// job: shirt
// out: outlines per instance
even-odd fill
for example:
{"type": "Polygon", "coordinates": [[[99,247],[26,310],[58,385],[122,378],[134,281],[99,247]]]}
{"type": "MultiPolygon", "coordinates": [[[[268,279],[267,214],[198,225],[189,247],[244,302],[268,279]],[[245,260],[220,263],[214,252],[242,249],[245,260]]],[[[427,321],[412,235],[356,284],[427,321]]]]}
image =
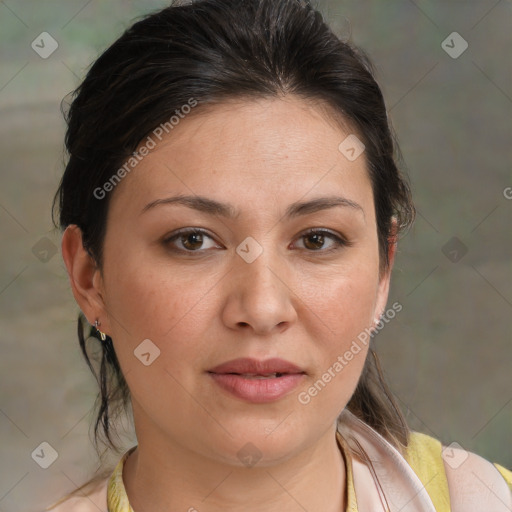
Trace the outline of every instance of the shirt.
{"type": "MultiPolygon", "coordinates": [[[[425,486],[428,493],[431,498],[436,510],[440,512],[448,512],[450,508],[448,485],[446,480],[442,455],[442,445],[440,441],[427,435],[417,432],[411,432],[410,439],[405,458],[425,486]]],[[[107,498],[109,512],[133,512],[126,493],[122,477],[124,463],[128,456],[137,447],[133,447],[124,455],[117,465],[109,480],[107,498]]],[[[355,493],[351,458],[347,456],[348,447],[343,438],[337,433],[338,444],[342,452],[345,465],[347,488],[347,503],[346,512],[358,512],[358,508],[355,493]]],[[[498,464],[494,464],[509,486],[512,490],[512,472],[498,464]]]]}
{"type": "MultiPolygon", "coordinates": [[[[468,512],[487,510],[494,512],[510,512],[512,508],[512,472],[498,464],[493,464],[471,453],[458,449],[443,446],[437,439],[418,432],[411,432],[408,446],[402,455],[374,430],[346,410],[335,434],[345,464],[346,484],[346,512],[375,512],[379,510],[410,512],[450,512],[462,510],[468,512]],[[448,487],[447,470],[452,471],[452,487],[448,487]]],[[[73,498],[54,508],[51,512],[132,512],[122,477],[124,464],[129,455],[135,450],[135,445],[121,457],[110,477],[104,480],[96,491],[84,498],[73,498]]]]}

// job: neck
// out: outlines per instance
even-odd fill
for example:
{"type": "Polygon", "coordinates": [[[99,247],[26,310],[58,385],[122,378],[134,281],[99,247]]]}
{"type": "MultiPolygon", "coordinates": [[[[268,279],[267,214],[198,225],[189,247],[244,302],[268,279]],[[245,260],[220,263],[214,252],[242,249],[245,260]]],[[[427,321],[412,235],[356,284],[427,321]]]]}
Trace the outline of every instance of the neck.
{"type": "Polygon", "coordinates": [[[138,437],[138,447],[126,460],[123,472],[123,479],[129,501],[135,512],[155,512],[163,510],[179,510],[191,512],[223,512],[227,510],[243,510],[247,512],[280,512],[284,510],[292,512],[316,511],[331,512],[344,511],[346,506],[346,480],[345,465],[335,437],[335,424],[313,445],[308,447],[286,461],[263,467],[241,467],[227,464],[204,456],[186,448],[155,432],[138,437]]]}

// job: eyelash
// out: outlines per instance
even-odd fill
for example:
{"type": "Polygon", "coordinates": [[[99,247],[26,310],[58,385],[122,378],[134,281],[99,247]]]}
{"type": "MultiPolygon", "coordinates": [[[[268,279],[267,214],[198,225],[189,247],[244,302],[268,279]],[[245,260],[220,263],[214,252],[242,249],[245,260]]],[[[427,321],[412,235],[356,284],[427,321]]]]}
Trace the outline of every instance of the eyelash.
{"type": "MultiPolygon", "coordinates": [[[[339,250],[344,247],[348,247],[354,244],[343,238],[328,230],[312,228],[301,235],[299,238],[304,238],[313,235],[318,235],[327,236],[334,241],[335,246],[330,249],[324,250],[320,249],[316,250],[303,249],[308,252],[315,253],[329,254],[339,250]]],[[[169,246],[176,240],[186,235],[195,234],[202,234],[213,240],[213,237],[208,234],[208,232],[200,228],[186,228],[178,231],[171,236],[164,239],[162,243],[166,246],[169,246]]],[[[192,255],[196,253],[201,253],[201,250],[190,251],[192,250],[181,249],[173,247],[172,250],[183,254],[192,255]]]]}

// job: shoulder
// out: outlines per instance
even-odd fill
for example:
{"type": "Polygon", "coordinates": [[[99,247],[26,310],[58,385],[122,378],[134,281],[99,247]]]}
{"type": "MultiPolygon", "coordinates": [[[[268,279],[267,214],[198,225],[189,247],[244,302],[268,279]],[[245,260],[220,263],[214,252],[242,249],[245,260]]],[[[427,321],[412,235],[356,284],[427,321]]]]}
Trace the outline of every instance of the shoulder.
{"type": "Polygon", "coordinates": [[[440,441],[428,435],[412,431],[409,444],[404,455],[407,461],[425,486],[427,491],[440,510],[449,509],[451,503],[451,512],[468,512],[486,509],[495,512],[506,512],[512,510],[512,473],[498,464],[494,464],[476,454],[466,451],[455,443],[444,447],[440,441]]]}
{"type": "Polygon", "coordinates": [[[62,498],[57,502],[47,507],[44,512],[108,512],[107,501],[107,493],[108,477],[97,480],[85,489],[80,492],[73,493],[62,498]]]}
{"type": "Polygon", "coordinates": [[[478,510],[474,504],[479,503],[485,506],[487,510],[492,510],[496,512],[512,510],[512,479],[507,481],[506,470],[502,473],[497,466],[476,454],[466,451],[461,448],[448,446],[444,450],[445,470],[452,500],[459,505],[453,508],[453,512],[478,510]]]}

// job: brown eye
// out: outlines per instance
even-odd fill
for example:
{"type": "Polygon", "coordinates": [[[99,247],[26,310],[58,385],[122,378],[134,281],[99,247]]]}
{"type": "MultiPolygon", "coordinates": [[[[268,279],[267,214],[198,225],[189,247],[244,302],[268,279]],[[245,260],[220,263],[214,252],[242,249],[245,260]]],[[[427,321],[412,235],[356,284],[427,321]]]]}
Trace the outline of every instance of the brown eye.
{"type": "Polygon", "coordinates": [[[321,249],[325,243],[325,239],[324,235],[316,233],[315,233],[307,235],[303,239],[309,242],[305,243],[306,248],[313,250],[321,249]]]}
{"type": "Polygon", "coordinates": [[[336,250],[342,247],[351,245],[349,242],[329,231],[323,230],[311,230],[300,237],[305,241],[304,245],[307,250],[327,253],[336,250]],[[330,239],[331,243],[325,250],[325,244],[330,239]]]}
{"type": "Polygon", "coordinates": [[[206,242],[208,239],[213,240],[205,231],[198,229],[189,229],[187,230],[182,230],[170,237],[166,238],[163,242],[165,246],[169,246],[178,252],[189,253],[198,252],[218,246],[214,244],[209,247],[205,247],[206,242]]]}
{"type": "Polygon", "coordinates": [[[203,242],[203,237],[202,233],[194,232],[193,233],[182,235],[180,235],[180,239],[184,247],[188,250],[192,250],[199,249],[203,242]]]}

